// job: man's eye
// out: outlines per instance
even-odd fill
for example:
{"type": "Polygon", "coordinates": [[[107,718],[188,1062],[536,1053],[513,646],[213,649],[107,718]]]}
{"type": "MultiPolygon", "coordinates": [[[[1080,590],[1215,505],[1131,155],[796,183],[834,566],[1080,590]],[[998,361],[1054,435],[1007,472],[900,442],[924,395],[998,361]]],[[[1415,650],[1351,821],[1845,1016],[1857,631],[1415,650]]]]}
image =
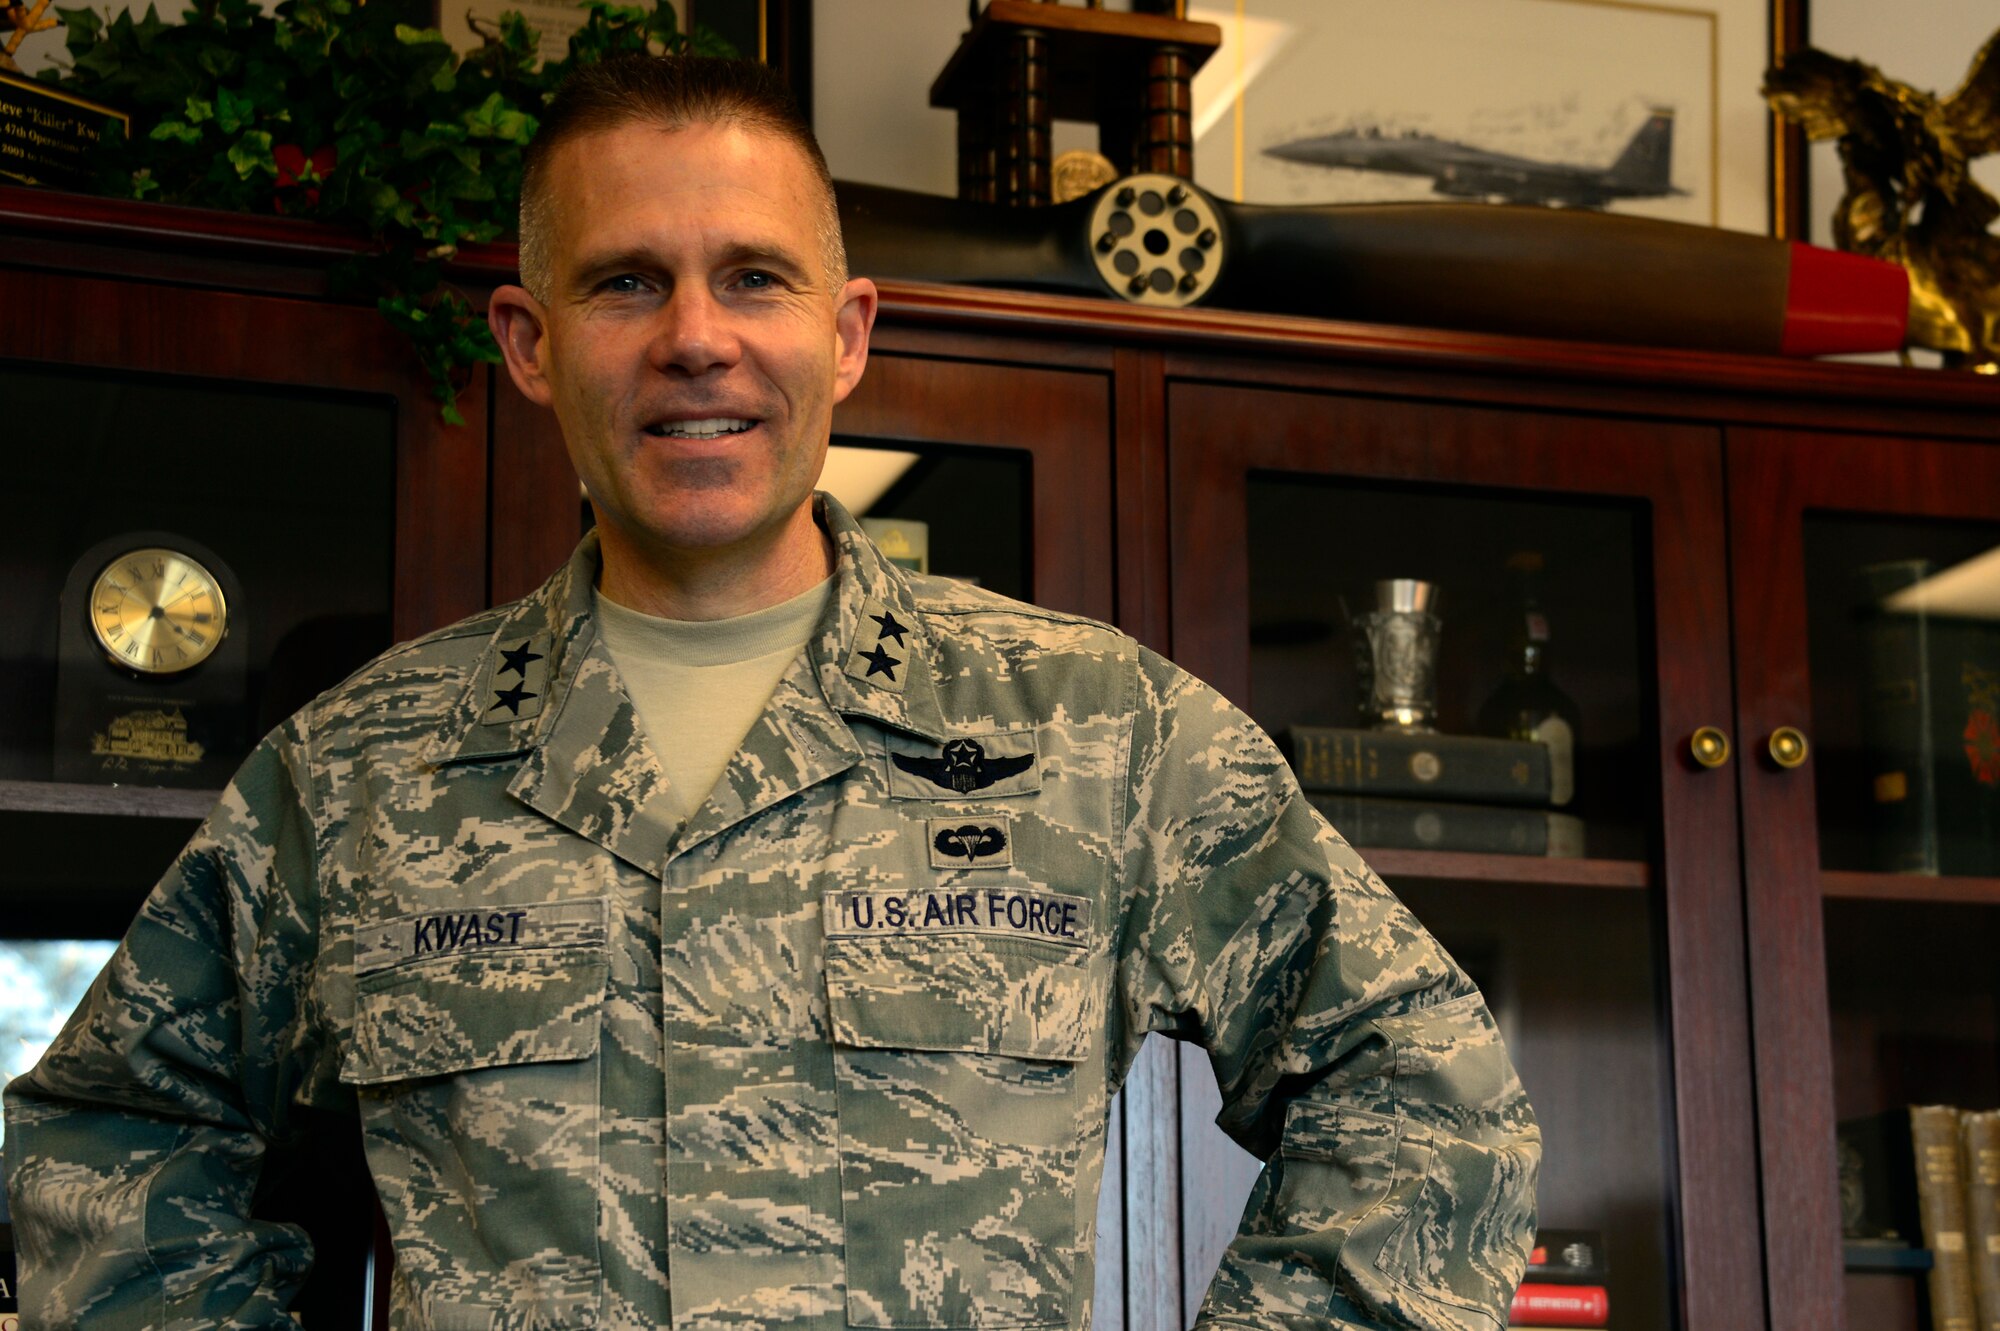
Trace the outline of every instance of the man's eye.
{"type": "Polygon", "coordinates": [[[635,274],[621,274],[607,279],[603,284],[602,289],[607,292],[617,294],[635,293],[643,289],[642,280],[635,274]]]}
{"type": "Polygon", "coordinates": [[[743,274],[739,279],[739,285],[747,289],[758,290],[773,287],[777,284],[775,277],[767,272],[757,271],[751,271],[743,274]]]}

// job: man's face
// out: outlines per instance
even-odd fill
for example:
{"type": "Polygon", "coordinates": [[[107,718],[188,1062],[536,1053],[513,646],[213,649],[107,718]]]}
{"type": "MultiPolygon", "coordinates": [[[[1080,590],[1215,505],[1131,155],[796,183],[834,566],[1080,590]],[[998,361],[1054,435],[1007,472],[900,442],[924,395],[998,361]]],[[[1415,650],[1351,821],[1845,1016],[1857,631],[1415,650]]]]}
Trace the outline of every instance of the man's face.
{"type": "Polygon", "coordinates": [[[609,562],[615,550],[654,566],[711,551],[773,547],[811,522],[804,509],[824,463],[833,409],[861,377],[875,302],[873,285],[862,280],[831,287],[814,223],[821,207],[810,167],[800,150],[783,139],[726,125],[696,125],[674,131],[633,123],[570,141],[550,160],[546,184],[554,203],[547,305],[512,287],[496,293],[494,322],[516,382],[531,399],[555,409],[571,458],[595,506],[609,562]]]}

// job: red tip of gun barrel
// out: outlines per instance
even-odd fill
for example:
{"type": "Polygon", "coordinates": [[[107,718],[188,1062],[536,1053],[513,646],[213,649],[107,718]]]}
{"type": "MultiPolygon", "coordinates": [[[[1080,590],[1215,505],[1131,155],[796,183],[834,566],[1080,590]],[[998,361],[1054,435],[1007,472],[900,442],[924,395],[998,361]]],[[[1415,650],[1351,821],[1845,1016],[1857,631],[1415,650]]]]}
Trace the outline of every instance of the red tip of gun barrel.
{"type": "Polygon", "coordinates": [[[1794,242],[1790,247],[1790,266],[1781,352],[1791,357],[1890,351],[1903,346],[1909,315],[1909,283],[1907,271],[1895,263],[1794,242]]]}

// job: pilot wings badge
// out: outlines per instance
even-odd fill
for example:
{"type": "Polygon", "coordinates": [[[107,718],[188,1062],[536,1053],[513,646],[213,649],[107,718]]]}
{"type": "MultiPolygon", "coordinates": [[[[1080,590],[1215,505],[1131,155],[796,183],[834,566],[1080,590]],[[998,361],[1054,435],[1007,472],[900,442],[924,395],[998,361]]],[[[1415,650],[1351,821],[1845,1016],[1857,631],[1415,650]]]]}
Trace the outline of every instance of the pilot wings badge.
{"type": "Polygon", "coordinates": [[[937,756],[891,752],[893,767],[918,779],[914,782],[897,778],[892,771],[892,792],[906,797],[935,798],[939,790],[964,795],[982,794],[1003,795],[1020,793],[1038,788],[1039,783],[1032,778],[1036,760],[1033,732],[947,740],[937,756]]]}

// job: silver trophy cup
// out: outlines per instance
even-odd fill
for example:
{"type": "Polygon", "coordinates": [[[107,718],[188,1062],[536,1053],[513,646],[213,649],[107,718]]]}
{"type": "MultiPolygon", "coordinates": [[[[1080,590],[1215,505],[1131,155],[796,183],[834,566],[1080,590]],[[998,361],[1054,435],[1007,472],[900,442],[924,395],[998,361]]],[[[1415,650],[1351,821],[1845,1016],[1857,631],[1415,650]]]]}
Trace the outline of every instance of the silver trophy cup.
{"type": "Polygon", "coordinates": [[[1442,623],[1436,612],[1440,590],[1435,584],[1415,579],[1385,579],[1375,582],[1376,609],[1357,618],[1357,660],[1362,688],[1360,692],[1363,724],[1377,729],[1427,732],[1434,730],[1437,715],[1436,667],[1442,623]]]}

